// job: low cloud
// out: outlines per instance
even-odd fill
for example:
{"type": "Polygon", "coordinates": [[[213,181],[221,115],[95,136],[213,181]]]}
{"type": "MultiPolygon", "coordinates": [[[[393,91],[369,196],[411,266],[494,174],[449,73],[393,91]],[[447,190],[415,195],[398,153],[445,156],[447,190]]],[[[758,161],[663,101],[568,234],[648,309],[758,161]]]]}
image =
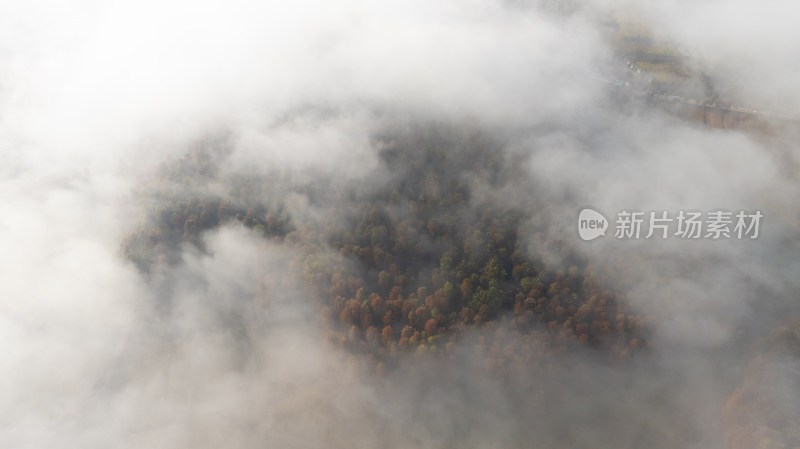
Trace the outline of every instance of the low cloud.
{"type": "MultiPolygon", "coordinates": [[[[621,99],[616,81],[629,71],[598,19],[631,16],[651,25],[647,32],[692,58],[724,97],[749,108],[790,115],[800,110],[795,49],[800,38],[791,23],[793,7],[777,1],[754,5],[716,1],[655,3],[646,8],[615,1],[587,1],[568,15],[534,4],[505,5],[488,1],[386,4],[348,0],[332,8],[322,1],[268,6],[240,0],[232,2],[81,2],[68,6],[49,1],[0,6],[0,289],[0,393],[7,401],[0,407],[1,445],[8,447],[521,447],[725,447],[720,410],[744,377],[752,345],[787,317],[796,316],[797,188],[791,124],[766,135],[742,130],[712,130],[648,104],[643,91],[621,99]],[[534,233],[541,232],[614,275],[633,311],[649,318],[648,351],[621,368],[586,348],[554,356],[549,348],[527,346],[506,322],[463,331],[447,358],[406,355],[379,375],[363,367],[362,358],[325,341],[319,321],[319,297],[299,277],[305,236],[283,244],[234,223],[205,232],[196,243],[177,247],[174,260],[146,273],[119,251],[125,236],[145,226],[156,208],[192,198],[230,200],[245,186],[271,182],[276,187],[258,201],[278,203],[298,230],[324,219],[342,225],[361,192],[393,185],[403,176],[381,161],[386,146],[423,128],[420,123],[443,130],[480,130],[508,178],[493,182],[474,176],[463,218],[489,202],[502,210],[540,211],[520,235],[532,255],[546,254],[557,270],[568,270],[559,249],[543,246],[534,233]],[[582,207],[592,207],[611,218],[618,210],[763,210],[762,235],[755,241],[618,241],[609,227],[605,237],[590,243],[578,240],[574,221],[582,207]],[[153,179],[202,145],[217,146],[216,167],[207,173],[177,173],[162,185],[153,179]],[[557,362],[551,366],[488,366],[480,341],[507,342],[484,350],[492,354],[532,351],[557,362]]],[[[790,398],[797,357],[788,354],[769,393],[784,412],[799,407],[790,398]]],[[[468,158],[470,139],[441,139],[442,150],[468,158]]],[[[350,263],[331,250],[332,263],[350,263]]]]}

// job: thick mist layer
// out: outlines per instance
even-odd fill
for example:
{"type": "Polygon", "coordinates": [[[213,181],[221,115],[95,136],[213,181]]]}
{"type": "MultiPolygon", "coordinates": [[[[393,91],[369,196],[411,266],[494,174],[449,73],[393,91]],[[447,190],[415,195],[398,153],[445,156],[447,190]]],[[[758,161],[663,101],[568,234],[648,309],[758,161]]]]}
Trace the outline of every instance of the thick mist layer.
{"type": "Polygon", "coordinates": [[[756,7],[742,2],[658,2],[644,6],[622,2],[361,2],[276,4],[233,1],[56,4],[43,1],[0,5],[0,283],[0,395],[0,445],[7,447],[398,447],[777,448],[800,444],[796,380],[798,363],[797,194],[794,117],[798,110],[796,49],[800,36],[790,22],[794,7],[775,1],[756,7]],[[760,210],[765,216],[756,240],[618,240],[580,241],[574,222],[584,206],[613,217],[619,210],[760,210]],[[653,40],[692,60],[681,91],[658,93],[628,65],[607,23],[645,23],[633,42],[653,40]],[[694,101],[697,91],[719,104],[752,109],[766,131],[712,128],[664,106],[663,98],[694,101]],[[470,284],[436,279],[468,268],[450,266],[453,247],[475,249],[475,254],[498,254],[470,284]],[[377,245],[404,240],[413,250],[384,249],[399,269],[374,270],[375,247],[353,245],[359,231],[377,245]],[[391,309],[402,290],[393,326],[364,317],[391,309]],[[444,308],[463,294],[465,307],[446,316],[444,308]],[[504,257],[525,269],[503,274],[504,257]],[[597,308],[591,324],[580,304],[597,308]],[[524,289],[542,294],[499,295],[524,289]]]}

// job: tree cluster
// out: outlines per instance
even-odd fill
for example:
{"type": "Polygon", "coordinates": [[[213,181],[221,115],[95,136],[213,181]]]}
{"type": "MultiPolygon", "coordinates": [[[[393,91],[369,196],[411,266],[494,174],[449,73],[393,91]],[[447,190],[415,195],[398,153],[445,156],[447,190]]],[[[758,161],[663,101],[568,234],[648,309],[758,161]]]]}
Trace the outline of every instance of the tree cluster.
{"type": "Polygon", "coordinates": [[[178,262],[182,245],[202,246],[202,232],[236,221],[266,238],[297,248],[300,259],[295,264],[318,300],[321,322],[330,342],[382,364],[401,354],[413,352],[421,356],[446,352],[467,329],[487,329],[487,369],[499,372],[513,363],[533,363],[542,353],[564,351],[576,345],[587,346],[624,359],[645,344],[645,322],[626,307],[625,302],[610,286],[608,274],[586,263],[564,242],[548,236],[545,225],[537,230],[536,223],[546,223],[546,209],[525,210],[495,192],[513,192],[523,175],[518,170],[519,163],[503,149],[501,142],[478,131],[431,125],[403,132],[388,132],[378,136],[382,167],[358,181],[340,181],[323,175],[312,180],[277,171],[268,175],[220,176],[226,153],[224,144],[193,147],[183,159],[167,162],[150,183],[148,218],[124,241],[122,251],[145,272],[178,262]],[[320,212],[318,220],[297,222],[289,212],[292,193],[302,195],[320,212]],[[499,329],[516,334],[525,345],[498,342],[511,340],[493,337],[499,329]],[[537,254],[534,248],[544,247],[560,255],[556,263],[548,253],[537,254]]]}

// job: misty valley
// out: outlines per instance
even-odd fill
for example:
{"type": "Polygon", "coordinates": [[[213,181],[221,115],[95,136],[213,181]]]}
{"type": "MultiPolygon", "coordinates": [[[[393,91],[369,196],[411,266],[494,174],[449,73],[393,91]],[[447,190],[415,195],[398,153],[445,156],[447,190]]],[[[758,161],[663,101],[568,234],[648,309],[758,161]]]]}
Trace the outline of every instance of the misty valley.
{"type": "Polygon", "coordinates": [[[233,0],[58,5],[48,0],[29,5],[0,5],[0,284],[0,393],[0,446],[12,448],[385,448],[800,449],[800,214],[797,148],[800,126],[795,6],[774,0],[755,9],[749,2],[720,0],[638,3],[621,0],[491,1],[391,4],[346,0],[335,6],[315,1],[284,5],[233,0]],[[651,232],[627,232],[622,220],[641,215],[651,232]],[[687,239],[683,211],[706,218],[687,239]]]}

